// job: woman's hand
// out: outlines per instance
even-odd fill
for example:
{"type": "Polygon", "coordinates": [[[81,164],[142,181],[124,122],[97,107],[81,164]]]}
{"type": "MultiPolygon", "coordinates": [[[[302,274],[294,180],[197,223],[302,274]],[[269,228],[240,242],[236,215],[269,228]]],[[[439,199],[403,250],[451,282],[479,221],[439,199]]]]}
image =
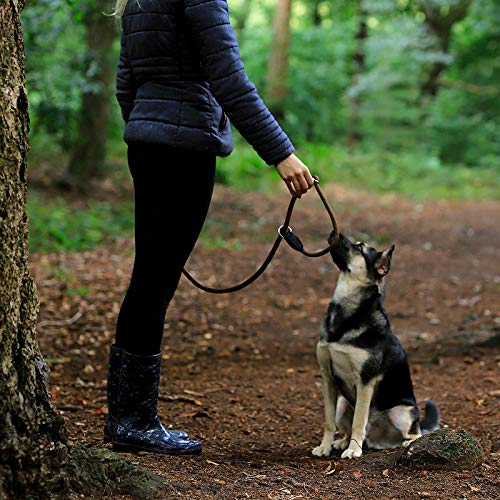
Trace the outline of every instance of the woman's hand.
{"type": "Polygon", "coordinates": [[[313,186],[314,182],[308,167],[295,155],[291,154],[290,156],[283,160],[275,166],[276,169],[286,184],[292,196],[295,196],[299,198],[304,194],[313,186]]]}

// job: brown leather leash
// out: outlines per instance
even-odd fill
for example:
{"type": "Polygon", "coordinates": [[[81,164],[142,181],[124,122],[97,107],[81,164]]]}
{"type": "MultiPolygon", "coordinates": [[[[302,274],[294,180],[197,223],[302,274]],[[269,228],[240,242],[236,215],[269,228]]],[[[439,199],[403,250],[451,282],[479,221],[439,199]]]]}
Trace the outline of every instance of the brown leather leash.
{"type": "Polygon", "coordinates": [[[313,175],[315,189],[327,212],[331,221],[334,235],[329,245],[320,251],[312,252],[305,250],[301,240],[294,234],[290,224],[295,204],[297,197],[293,196],[291,197],[283,224],[278,229],[278,235],[269,253],[264,261],[258,269],[250,276],[240,283],[233,286],[222,288],[214,288],[206,286],[199,282],[184,268],[183,271],[184,276],[194,285],[205,292],[216,294],[229,293],[241,290],[254,282],[262,275],[269,265],[274,257],[282,241],[285,240],[291,248],[306,256],[315,258],[320,257],[330,252],[338,241],[339,235],[339,230],[335,215],[321,189],[319,185],[319,178],[313,175]]]}

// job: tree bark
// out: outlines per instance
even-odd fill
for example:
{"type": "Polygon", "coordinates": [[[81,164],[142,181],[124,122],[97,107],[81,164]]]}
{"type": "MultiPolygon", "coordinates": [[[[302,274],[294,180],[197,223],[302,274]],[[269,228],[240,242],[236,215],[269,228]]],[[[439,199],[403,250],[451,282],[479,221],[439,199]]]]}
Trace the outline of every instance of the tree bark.
{"type": "MultiPolygon", "coordinates": [[[[355,37],[356,41],[356,49],[353,55],[353,74],[351,80],[351,85],[354,86],[358,83],[361,76],[365,71],[366,67],[366,62],[365,47],[368,36],[367,19],[367,12],[364,0],[360,0],[358,6],[358,29],[355,37]]],[[[350,131],[348,135],[348,142],[351,147],[356,146],[362,139],[362,133],[360,128],[361,124],[361,98],[359,93],[351,97],[350,104],[350,131]]]]}
{"type": "Polygon", "coordinates": [[[244,32],[250,14],[251,8],[251,0],[243,0],[243,4],[238,12],[235,16],[235,21],[234,26],[238,37],[238,41],[241,42],[241,38],[244,32]]]}
{"type": "Polygon", "coordinates": [[[92,1],[85,6],[83,21],[86,28],[87,52],[87,72],[92,74],[90,85],[82,94],[77,136],[68,170],[68,180],[69,186],[85,191],[90,179],[104,176],[109,120],[113,85],[114,65],[114,53],[112,48],[115,37],[115,32],[112,22],[92,1]]]}
{"type": "Polygon", "coordinates": [[[320,8],[322,1],[323,0],[313,0],[312,5],[312,22],[313,26],[320,26],[322,22],[322,17],[320,12],[320,8]]]}
{"type": "Polygon", "coordinates": [[[278,120],[284,118],[285,110],[285,100],[287,92],[288,57],[289,53],[290,35],[291,0],[278,0],[273,25],[273,40],[271,48],[268,66],[267,81],[267,92],[269,107],[271,111],[278,120]]]}
{"type": "MultiPolygon", "coordinates": [[[[465,18],[472,0],[461,0],[450,2],[446,5],[439,3],[434,0],[418,0],[418,4],[425,17],[426,28],[433,42],[431,49],[445,54],[449,54],[450,45],[453,27],[455,23],[465,18]]],[[[446,69],[447,65],[444,61],[437,61],[430,66],[421,86],[421,97],[435,98],[437,95],[441,86],[440,79],[442,72],[446,69]]]]}
{"type": "Polygon", "coordinates": [[[52,407],[47,387],[48,369],[39,351],[35,328],[38,304],[34,282],[28,271],[28,235],[26,205],[27,184],[26,159],[28,148],[29,117],[24,75],[24,50],[20,17],[25,0],[12,0],[0,3],[0,97],[0,372],[0,498],[23,498],[35,491],[39,497],[65,488],[64,476],[59,470],[67,455],[66,435],[62,419],[52,407]]]}
{"type": "Polygon", "coordinates": [[[36,333],[36,318],[38,310],[38,301],[34,282],[28,271],[28,232],[26,206],[29,117],[24,68],[24,47],[20,16],[25,0],[0,1],[0,155],[0,499],[43,498],[68,498],[71,492],[94,498],[97,492],[101,496],[130,495],[136,498],[158,498],[163,483],[155,474],[136,465],[108,450],[69,444],[63,420],[52,406],[48,389],[48,368],[40,353],[36,333]]]}

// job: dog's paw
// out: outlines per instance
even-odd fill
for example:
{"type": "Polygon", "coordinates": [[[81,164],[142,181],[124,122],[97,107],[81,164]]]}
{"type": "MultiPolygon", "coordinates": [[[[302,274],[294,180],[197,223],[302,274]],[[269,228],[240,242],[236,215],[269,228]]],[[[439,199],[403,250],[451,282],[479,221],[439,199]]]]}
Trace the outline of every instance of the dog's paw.
{"type": "Polygon", "coordinates": [[[332,448],[332,444],[325,443],[321,443],[321,444],[313,449],[312,452],[313,455],[319,457],[324,456],[328,456],[331,454],[332,448]]]}
{"type": "Polygon", "coordinates": [[[349,446],[351,447],[348,448],[342,453],[341,458],[350,458],[348,459],[356,458],[360,457],[362,454],[362,450],[359,446],[355,445],[354,446],[354,447],[349,446]]]}
{"type": "Polygon", "coordinates": [[[344,450],[348,447],[349,441],[350,440],[346,437],[335,440],[333,443],[333,447],[338,450],[344,450]]]}

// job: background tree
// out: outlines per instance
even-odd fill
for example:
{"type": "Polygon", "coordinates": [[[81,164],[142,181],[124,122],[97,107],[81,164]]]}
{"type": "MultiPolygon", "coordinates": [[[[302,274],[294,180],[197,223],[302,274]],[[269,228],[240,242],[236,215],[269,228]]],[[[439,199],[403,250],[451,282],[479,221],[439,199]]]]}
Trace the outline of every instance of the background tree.
{"type": "Polygon", "coordinates": [[[292,0],[278,0],[277,2],[273,26],[273,40],[269,57],[267,79],[267,92],[270,109],[278,119],[282,119],[285,114],[285,101],[287,90],[288,57],[289,53],[290,37],[290,21],[292,0]]]}
{"type": "Polygon", "coordinates": [[[84,90],[81,95],[81,103],[76,136],[65,182],[82,190],[86,189],[91,178],[102,177],[105,170],[109,120],[112,100],[115,69],[115,54],[113,50],[113,43],[116,37],[116,32],[111,18],[102,12],[102,5],[91,0],[87,0],[79,5],[82,10],[82,21],[85,28],[87,49],[86,58],[86,69],[85,73],[88,80],[84,90]]]}
{"type": "Polygon", "coordinates": [[[235,18],[234,27],[239,41],[241,44],[241,37],[244,33],[251,10],[252,4],[252,0],[242,0],[241,4],[240,4],[238,9],[233,10],[234,20],[235,18]]]}
{"type": "Polygon", "coordinates": [[[320,8],[322,4],[322,0],[312,0],[311,4],[312,18],[312,24],[315,26],[320,26],[322,21],[321,9],[320,8]]]}
{"type": "MultiPolygon", "coordinates": [[[[368,14],[365,0],[359,0],[357,7],[358,26],[355,37],[355,50],[353,56],[353,65],[352,86],[356,86],[366,69],[366,61],[365,46],[368,35],[367,18],[368,14]]],[[[355,146],[362,138],[362,133],[360,128],[361,122],[361,97],[359,93],[352,93],[350,101],[350,121],[351,129],[348,136],[348,141],[351,146],[355,146]]]]}
{"type": "Polygon", "coordinates": [[[430,48],[440,53],[440,57],[430,65],[421,87],[421,92],[423,96],[432,97],[436,96],[440,87],[440,77],[447,66],[449,62],[450,45],[453,26],[465,17],[472,0],[418,0],[419,6],[425,17],[425,23],[429,36],[430,48]]]}

